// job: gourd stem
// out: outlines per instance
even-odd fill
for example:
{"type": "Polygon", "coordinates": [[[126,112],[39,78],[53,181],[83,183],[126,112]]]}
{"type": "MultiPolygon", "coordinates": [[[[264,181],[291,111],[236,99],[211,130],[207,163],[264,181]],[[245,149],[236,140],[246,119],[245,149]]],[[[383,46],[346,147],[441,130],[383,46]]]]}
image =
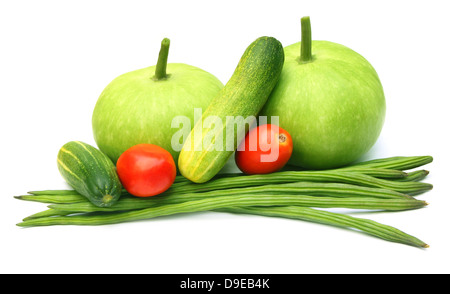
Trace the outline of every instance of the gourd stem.
{"type": "Polygon", "coordinates": [[[166,79],[167,77],[166,69],[167,67],[168,54],[170,45],[170,41],[168,38],[164,38],[161,43],[161,47],[155,71],[155,75],[153,79],[158,80],[166,79]]]}
{"type": "Polygon", "coordinates": [[[304,63],[307,62],[311,62],[313,58],[312,57],[312,41],[311,30],[310,17],[308,16],[306,17],[301,18],[301,47],[300,58],[300,62],[304,63]]]}

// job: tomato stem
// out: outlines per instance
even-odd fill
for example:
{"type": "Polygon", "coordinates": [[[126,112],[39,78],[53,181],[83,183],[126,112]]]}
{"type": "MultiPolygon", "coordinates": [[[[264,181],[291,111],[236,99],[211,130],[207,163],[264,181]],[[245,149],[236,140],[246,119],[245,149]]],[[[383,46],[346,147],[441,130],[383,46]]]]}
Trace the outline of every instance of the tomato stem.
{"type": "Polygon", "coordinates": [[[312,44],[311,27],[310,18],[311,17],[308,16],[301,18],[301,48],[300,57],[299,59],[300,63],[305,63],[310,62],[313,60],[312,51],[312,44]]]}
{"type": "Polygon", "coordinates": [[[155,74],[153,78],[155,80],[160,80],[167,79],[168,76],[166,72],[168,56],[169,49],[170,45],[170,41],[168,38],[164,38],[161,43],[161,47],[155,71],[155,74]]]}

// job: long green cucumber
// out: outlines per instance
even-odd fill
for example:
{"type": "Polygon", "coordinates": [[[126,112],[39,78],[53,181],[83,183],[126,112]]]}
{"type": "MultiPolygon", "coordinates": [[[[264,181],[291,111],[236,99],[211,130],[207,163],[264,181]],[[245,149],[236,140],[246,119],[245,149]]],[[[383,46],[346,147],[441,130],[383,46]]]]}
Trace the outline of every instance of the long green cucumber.
{"type": "Polygon", "coordinates": [[[250,126],[255,120],[257,115],[264,105],[278,80],[284,63],[284,53],[282,45],[278,40],[272,37],[260,37],[250,44],[242,56],[231,78],[209,105],[186,139],[180,154],[178,161],[179,170],[183,176],[196,183],[202,183],[208,181],[221,170],[246,134],[250,126]]]}
{"type": "Polygon", "coordinates": [[[112,161],[104,154],[101,151],[90,145],[79,141],[71,141],[62,146],[58,153],[57,160],[58,168],[62,176],[71,187],[86,198],[93,204],[100,207],[109,207],[115,204],[120,197],[122,190],[122,186],[114,165],[112,161]]]}

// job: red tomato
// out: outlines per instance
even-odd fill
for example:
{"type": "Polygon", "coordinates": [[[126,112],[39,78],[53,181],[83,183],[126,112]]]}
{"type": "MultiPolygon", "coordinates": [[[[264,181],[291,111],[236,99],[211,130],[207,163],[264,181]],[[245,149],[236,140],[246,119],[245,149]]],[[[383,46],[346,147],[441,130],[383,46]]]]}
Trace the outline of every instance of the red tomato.
{"type": "Polygon", "coordinates": [[[145,197],[157,195],[167,190],[172,185],[175,180],[176,174],[176,166],[172,156],[168,151],[156,145],[150,144],[138,144],[125,151],[119,158],[116,165],[119,177],[125,189],[132,195],[140,197],[145,197]]]}
{"type": "Polygon", "coordinates": [[[275,172],[283,168],[291,156],[293,149],[293,144],[292,139],[289,133],[276,125],[266,124],[254,128],[250,130],[243,141],[238,148],[235,154],[235,160],[237,165],[241,171],[247,174],[263,174],[275,172]]]}

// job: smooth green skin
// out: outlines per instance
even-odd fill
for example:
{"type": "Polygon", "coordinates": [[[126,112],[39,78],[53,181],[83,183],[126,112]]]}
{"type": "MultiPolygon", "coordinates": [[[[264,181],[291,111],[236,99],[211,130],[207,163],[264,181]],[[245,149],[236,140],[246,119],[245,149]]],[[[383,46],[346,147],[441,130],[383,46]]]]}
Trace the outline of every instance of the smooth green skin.
{"type": "Polygon", "coordinates": [[[326,169],[339,167],[354,162],[370,149],[378,139],[384,123],[386,106],[383,89],[377,73],[367,60],[354,51],[342,45],[326,41],[312,41],[313,61],[302,64],[299,60],[301,42],[285,47],[285,63],[278,83],[260,114],[269,116],[279,116],[279,125],[292,135],[294,149],[289,164],[309,169],[326,169]]]}
{"type": "Polygon", "coordinates": [[[191,129],[194,125],[194,108],[206,109],[210,102],[219,91],[223,88],[223,84],[213,75],[199,68],[190,65],[178,63],[168,63],[167,68],[168,78],[161,80],[153,79],[156,66],[149,67],[123,74],[112,81],[101,94],[94,109],[92,121],[94,137],[98,147],[115,163],[123,152],[132,146],[142,143],[155,144],[169,151],[177,163],[179,152],[173,149],[171,143],[172,135],[182,128],[171,128],[172,119],[177,116],[187,116],[191,122],[191,129]]]}

